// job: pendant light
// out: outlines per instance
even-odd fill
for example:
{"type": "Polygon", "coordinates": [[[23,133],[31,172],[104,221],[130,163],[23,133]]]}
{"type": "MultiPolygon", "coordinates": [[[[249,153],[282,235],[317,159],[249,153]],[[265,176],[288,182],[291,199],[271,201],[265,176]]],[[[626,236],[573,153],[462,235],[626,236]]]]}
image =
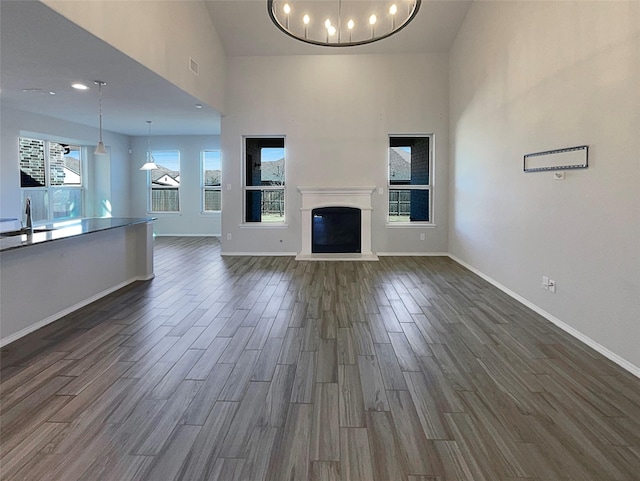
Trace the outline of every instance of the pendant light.
{"type": "Polygon", "coordinates": [[[159,167],[156,165],[152,155],[151,146],[151,124],[154,123],[150,120],[147,120],[148,126],[148,140],[147,159],[145,163],[139,170],[155,170],[159,167]]]}
{"type": "Polygon", "coordinates": [[[95,155],[107,155],[108,153],[103,142],[102,133],[102,87],[106,85],[106,82],[98,80],[95,80],[94,83],[98,85],[99,91],[99,141],[96,148],[94,152],[95,155]]]}

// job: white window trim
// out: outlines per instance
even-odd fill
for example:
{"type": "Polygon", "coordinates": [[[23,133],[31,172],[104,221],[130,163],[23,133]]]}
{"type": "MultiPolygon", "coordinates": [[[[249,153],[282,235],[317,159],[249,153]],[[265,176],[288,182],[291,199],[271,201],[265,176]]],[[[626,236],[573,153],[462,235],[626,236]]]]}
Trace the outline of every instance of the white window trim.
{"type": "Polygon", "coordinates": [[[205,191],[208,190],[215,191],[219,191],[222,197],[222,188],[220,187],[206,186],[202,186],[200,196],[201,196],[200,203],[200,208],[201,206],[200,213],[203,215],[220,215],[222,211],[222,207],[220,210],[204,210],[205,195],[205,191]]]}
{"type": "MultiPolygon", "coordinates": [[[[151,169],[147,173],[147,214],[174,216],[182,214],[182,196],[181,181],[178,187],[178,199],[179,209],[176,211],[152,211],[152,194],[151,169]]],[[[181,151],[178,149],[157,149],[152,151],[152,156],[154,152],[178,152],[178,159],[180,163],[180,177],[182,177],[182,164],[181,151]]],[[[166,187],[166,189],[174,188],[176,187],[166,187]]],[[[162,189],[162,187],[157,187],[157,189],[162,189]]]]}
{"type": "Polygon", "coordinates": [[[204,181],[204,157],[206,152],[217,152],[220,154],[221,164],[221,170],[222,168],[222,151],[219,149],[203,149],[200,154],[200,214],[207,216],[217,216],[221,215],[222,209],[222,199],[221,200],[221,210],[205,210],[205,190],[219,191],[222,198],[222,171],[221,172],[220,186],[205,186],[204,181]]]}
{"type": "Polygon", "coordinates": [[[429,228],[436,227],[434,216],[434,196],[435,174],[434,163],[435,141],[435,134],[431,133],[394,133],[388,135],[387,148],[386,168],[387,172],[387,190],[385,199],[386,213],[386,219],[385,228],[429,228]],[[410,185],[400,186],[391,184],[389,164],[389,149],[390,139],[396,137],[429,137],[429,184],[412,186],[410,185]],[[391,222],[389,219],[389,194],[390,190],[429,190],[429,217],[430,221],[391,222]]]}
{"type": "Polygon", "coordinates": [[[286,143],[286,135],[243,135],[241,153],[242,158],[241,167],[242,191],[242,198],[241,221],[238,227],[245,228],[256,228],[260,229],[275,228],[288,228],[287,217],[287,207],[288,203],[287,184],[287,171],[288,167],[286,143]],[[279,186],[247,186],[246,171],[246,139],[282,139],[284,146],[284,155],[285,185],[279,186]],[[246,214],[246,192],[252,190],[284,190],[284,220],[281,222],[246,222],[245,216],[246,214]]]}
{"type": "MultiPolygon", "coordinates": [[[[48,198],[47,207],[47,219],[38,221],[33,221],[35,225],[72,221],[77,219],[81,219],[85,216],[86,208],[86,170],[87,166],[86,162],[88,150],[86,146],[76,141],[69,141],[65,139],[61,139],[28,135],[19,135],[19,139],[25,139],[36,140],[44,143],[44,164],[45,186],[39,187],[20,187],[21,196],[23,197],[22,193],[27,193],[37,191],[44,191],[48,198]],[[54,186],[50,185],[51,176],[50,167],[50,144],[53,143],[71,145],[78,147],[80,151],[80,172],[81,184],[61,185],[54,186]],[[75,217],[56,219],[53,216],[54,208],[51,191],[55,189],[80,190],[82,203],[80,215],[75,217]]],[[[21,171],[21,165],[18,170],[21,171]]]]}

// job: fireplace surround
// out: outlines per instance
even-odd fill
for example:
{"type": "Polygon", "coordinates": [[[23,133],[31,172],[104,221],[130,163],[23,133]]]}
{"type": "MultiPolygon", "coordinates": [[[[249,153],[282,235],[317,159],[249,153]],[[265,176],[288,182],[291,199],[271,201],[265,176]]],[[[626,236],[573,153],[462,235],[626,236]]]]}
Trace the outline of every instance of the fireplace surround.
{"type": "Polygon", "coordinates": [[[300,260],[378,260],[377,256],[371,251],[371,222],[372,206],[371,197],[375,187],[298,187],[302,197],[301,208],[301,250],[295,259],[300,260]],[[338,253],[312,253],[312,210],[326,207],[347,207],[359,209],[361,214],[360,237],[360,252],[338,253]]]}

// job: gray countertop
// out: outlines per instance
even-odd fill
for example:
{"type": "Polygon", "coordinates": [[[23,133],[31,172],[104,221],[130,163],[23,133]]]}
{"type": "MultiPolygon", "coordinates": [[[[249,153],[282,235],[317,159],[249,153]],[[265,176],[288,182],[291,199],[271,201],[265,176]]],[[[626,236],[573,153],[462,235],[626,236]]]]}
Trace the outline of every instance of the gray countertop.
{"type": "Polygon", "coordinates": [[[144,223],[151,222],[158,219],[154,217],[134,218],[117,218],[87,218],[71,221],[42,225],[35,227],[33,234],[24,234],[12,236],[0,236],[0,252],[32,246],[106,230],[144,223]]]}

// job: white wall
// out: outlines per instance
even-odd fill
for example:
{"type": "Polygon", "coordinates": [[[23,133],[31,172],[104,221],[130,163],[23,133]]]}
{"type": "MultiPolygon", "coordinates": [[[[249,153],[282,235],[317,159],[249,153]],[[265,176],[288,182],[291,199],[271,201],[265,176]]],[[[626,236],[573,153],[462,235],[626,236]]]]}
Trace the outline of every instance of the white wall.
{"type": "Polygon", "coordinates": [[[640,367],[640,135],[640,2],[474,2],[452,48],[450,59],[451,204],[449,250],[454,255],[631,364],[640,367]],[[554,181],[551,173],[523,173],[522,165],[523,154],[584,144],[589,145],[589,168],[567,172],[565,181],[554,181]],[[543,274],[557,281],[556,295],[540,288],[543,274]]]}
{"type": "Polygon", "coordinates": [[[234,57],[228,58],[227,99],[228,114],[222,118],[223,184],[231,184],[232,191],[223,190],[223,252],[252,252],[291,253],[300,252],[300,196],[297,186],[375,186],[384,188],[384,195],[373,194],[372,249],[377,252],[447,252],[448,114],[448,64],[446,55],[428,54],[399,55],[234,57]],[[386,199],[388,134],[435,133],[435,216],[436,228],[386,228],[386,199]],[[242,135],[286,135],[287,228],[242,227],[242,135]],[[426,241],[419,241],[420,232],[426,233],[426,241]]]}
{"type": "Polygon", "coordinates": [[[0,217],[21,217],[23,209],[21,199],[18,138],[23,135],[48,140],[65,141],[90,146],[85,179],[85,216],[100,216],[105,214],[105,204],[110,207],[112,217],[130,217],[129,178],[129,137],[103,130],[103,137],[110,156],[92,156],[99,134],[98,129],[27,112],[1,107],[0,112],[0,122],[2,126],[0,137],[0,217]]]}
{"type": "Polygon", "coordinates": [[[224,100],[226,57],[220,41],[207,9],[202,1],[174,1],[52,0],[41,0],[49,7],[177,86],[220,112],[225,110],[224,100]],[[199,75],[195,75],[190,69],[190,57],[199,64],[199,75]]]}
{"type": "Polygon", "coordinates": [[[201,152],[205,150],[220,150],[220,136],[152,136],[151,141],[152,150],[180,150],[180,201],[181,209],[180,213],[147,213],[147,172],[138,169],[145,162],[148,145],[148,137],[132,137],[132,151],[130,169],[128,173],[131,178],[131,210],[134,216],[143,217],[150,215],[159,218],[154,223],[154,232],[158,235],[192,235],[219,236],[221,231],[221,222],[220,213],[202,213],[201,182],[201,152]]]}

